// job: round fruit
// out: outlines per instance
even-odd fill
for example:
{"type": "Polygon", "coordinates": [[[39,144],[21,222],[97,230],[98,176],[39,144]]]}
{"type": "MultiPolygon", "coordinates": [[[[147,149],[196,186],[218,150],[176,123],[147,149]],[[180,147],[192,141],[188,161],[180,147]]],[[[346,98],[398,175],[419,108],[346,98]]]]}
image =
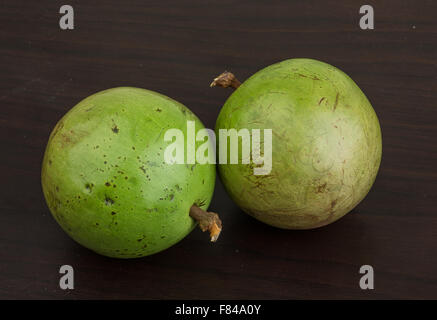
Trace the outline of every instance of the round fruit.
{"type": "Polygon", "coordinates": [[[209,205],[213,192],[215,180],[215,168],[213,164],[200,165],[168,164],[164,159],[164,152],[168,142],[163,141],[166,129],[179,129],[186,135],[188,121],[194,121],[197,130],[204,127],[198,118],[185,106],[163,95],[144,89],[123,87],[102,91],[83,100],[67,113],[57,124],[50,136],[42,166],[42,186],[47,204],[55,219],[72,238],[84,246],[106,256],[121,258],[141,257],[161,251],[175,244],[187,235],[196,225],[195,219],[201,222],[202,230],[211,229],[213,240],[217,238],[221,225],[216,214],[203,211],[209,205]]]}
{"type": "Polygon", "coordinates": [[[220,129],[264,129],[272,129],[272,171],[265,175],[254,175],[254,164],[241,164],[241,153],[238,164],[219,164],[219,174],[229,194],[242,210],[259,220],[277,227],[289,229],[308,229],[326,225],[340,218],[350,211],[366,196],[374,181],[380,164],[382,147],[380,126],[373,108],[359,87],[344,73],[331,65],[311,59],[291,59],[270,66],[256,73],[242,84],[231,73],[226,72],[214,80],[211,85],[237,88],[223,106],[216,124],[217,136],[220,129]]]}

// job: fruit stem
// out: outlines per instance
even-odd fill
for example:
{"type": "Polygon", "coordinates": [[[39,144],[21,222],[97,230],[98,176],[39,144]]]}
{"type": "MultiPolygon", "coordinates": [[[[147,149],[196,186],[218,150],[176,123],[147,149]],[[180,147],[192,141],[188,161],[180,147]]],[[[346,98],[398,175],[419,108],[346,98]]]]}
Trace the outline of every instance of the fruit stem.
{"type": "Polygon", "coordinates": [[[226,71],[225,71],[213,80],[213,81],[210,85],[210,87],[219,86],[224,88],[231,87],[235,89],[237,89],[241,84],[241,82],[237,79],[233,73],[226,71]]]}
{"type": "Polygon", "coordinates": [[[218,238],[222,229],[222,223],[217,213],[212,212],[208,212],[202,209],[195,205],[193,205],[190,209],[189,215],[199,223],[199,227],[203,232],[208,230],[210,233],[211,242],[215,242],[218,238]]]}

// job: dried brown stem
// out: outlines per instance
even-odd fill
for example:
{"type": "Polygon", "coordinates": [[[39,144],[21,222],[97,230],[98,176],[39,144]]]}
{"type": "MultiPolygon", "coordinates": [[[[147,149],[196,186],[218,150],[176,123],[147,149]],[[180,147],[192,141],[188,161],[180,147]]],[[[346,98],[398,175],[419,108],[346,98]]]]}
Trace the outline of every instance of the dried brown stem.
{"type": "Polygon", "coordinates": [[[235,89],[237,89],[241,84],[241,82],[237,79],[233,73],[226,71],[214,79],[214,80],[210,85],[210,87],[219,86],[224,88],[231,87],[235,89]]]}
{"type": "Polygon", "coordinates": [[[215,242],[218,238],[222,229],[222,223],[219,217],[216,213],[212,212],[208,212],[202,209],[195,205],[193,205],[190,209],[189,215],[199,223],[199,226],[202,231],[210,231],[210,237],[212,242],[215,242]]]}

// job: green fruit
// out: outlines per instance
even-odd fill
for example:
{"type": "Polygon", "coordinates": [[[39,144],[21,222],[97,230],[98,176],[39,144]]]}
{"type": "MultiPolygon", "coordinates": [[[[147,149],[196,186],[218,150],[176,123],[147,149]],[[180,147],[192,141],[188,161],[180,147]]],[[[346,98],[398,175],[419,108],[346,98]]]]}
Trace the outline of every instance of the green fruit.
{"type": "Polygon", "coordinates": [[[331,65],[311,59],[291,59],[270,66],[256,73],[241,85],[229,72],[215,79],[212,85],[229,86],[238,87],[224,105],[216,123],[216,133],[219,137],[219,129],[272,129],[272,169],[269,175],[254,175],[253,165],[241,164],[241,154],[239,164],[219,164],[220,176],[229,194],[242,210],[259,220],[273,226],[289,229],[308,229],[326,225],[342,217],[356,206],[368,193],[375,179],[380,164],[382,148],[381,133],[378,119],[371,105],[359,87],[344,73],[331,65]]]}
{"type": "Polygon", "coordinates": [[[196,223],[191,216],[191,207],[207,208],[212,197],[215,180],[215,168],[213,164],[199,165],[167,164],[164,159],[164,151],[169,142],[164,142],[164,135],[167,129],[174,128],[179,129],[186,134],[188,120],[194,121],[197,129],[205,128],[198,118],[185,106],[163,95],[143,89],[122,87],[102,91],[83,100],[67,113],[58,123],[51,134],[46,150],[42,167],[42,186],[46,201],[55,219],[72,238],[84,246],[106,256],[121,258],[141,257],[161,251],[180,241],[195,227],[196,223]]]}

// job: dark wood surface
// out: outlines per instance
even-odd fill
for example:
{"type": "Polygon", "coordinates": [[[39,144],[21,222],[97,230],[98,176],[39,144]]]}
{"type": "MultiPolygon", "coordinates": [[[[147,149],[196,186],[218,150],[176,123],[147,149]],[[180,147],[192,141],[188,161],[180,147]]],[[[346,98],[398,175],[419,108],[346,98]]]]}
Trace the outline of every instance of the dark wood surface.
{"type": "Polygon", "coordinates": [[[437,298],[437,91],[436,73],[437,42],[436,1],[370,1],[375,10],[375,30],[362,31],[359,27],[359,8],[364,1],[227,1],[68,1],[75,8],[75,31],[61,31],[58,25],[59,9],[65,1],[44,1],[2,0],[0,10],[0,172],[0,298],[50,298],[217,299],[265,299],[354,298],[363,299],[408,298],[437,298]],[[40,184],[40,169],[44,148],[51,130],[62,115],[84,97],[103,89],[118,86],[144,87],[167,95],[190,107],[210,129],[230,91],[208,88],[211,79],[225,69],[232,70],[242,81],[261,68],[293,56],[319,59],[339,67],[353,78],[370,99],[379,117],[383,133],[383,160],[375,185],[365,200],[348,215],[330,226],[310,231],[284,231],[267,226],[242,213],[232,202],[218,181],[211,209],[221,214],[225,229],[217,244],[210,244],[200,230],[196,230],[175,246],[159,254],[135,260],[119,260],[102,257],[76,244],[57,226],[44,201],[40,184]],[[75,290],[64,291],[59,288],[59,266],[69,264],[75,268],[75,290]],[[359,267],[365,264],[373,265],[375,272],[375,289],[364,291],[359,288],[359,267]]]}

